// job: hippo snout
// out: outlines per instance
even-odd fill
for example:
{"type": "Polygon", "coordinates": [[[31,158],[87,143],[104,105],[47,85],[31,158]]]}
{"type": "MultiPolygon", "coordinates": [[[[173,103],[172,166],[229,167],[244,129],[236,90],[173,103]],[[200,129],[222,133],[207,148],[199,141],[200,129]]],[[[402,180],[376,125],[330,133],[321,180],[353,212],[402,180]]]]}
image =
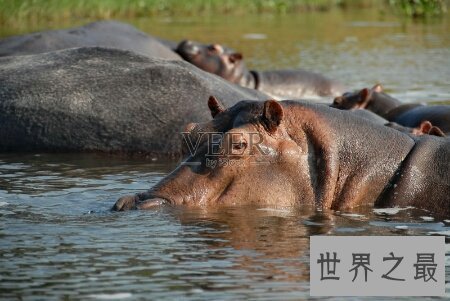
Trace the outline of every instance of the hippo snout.
{"type": "Polygon", "coordinates": [[[335,108],[340,108],[341,105],[343,101],[343,97],[341,96],[337,96],[339,97],[335,97],[332,104],[331,103],[330,107],[335,108]]]}
{"type": "Polygon", "coordinates": [[[138,196],[136,195],[129,195],[122,197],[118,200],[116,202],[111,209],[111,211],[124,211],[136,209],[136,205],[139,200],[138,196]]]}
{"type": "Polygon", "coordinates": [[[183,40],[178,46],[176,50],[176,52],[180,54],[181,55],[185,54],[186,55],[195,55],[199,53],[199,48],[196,44],[189,40],[183,40]]]}

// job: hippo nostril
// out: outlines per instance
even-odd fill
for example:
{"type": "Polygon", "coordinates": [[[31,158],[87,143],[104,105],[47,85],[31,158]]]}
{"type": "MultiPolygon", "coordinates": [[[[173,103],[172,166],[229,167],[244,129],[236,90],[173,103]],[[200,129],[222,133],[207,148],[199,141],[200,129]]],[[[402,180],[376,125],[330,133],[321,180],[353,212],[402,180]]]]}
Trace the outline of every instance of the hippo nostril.
{"type": "Polygon", "coordinates": [[[208,46],[208,50],[214,52],[218,52],[216,53],[222,54],[223,52],[223,47],[221,45],[217,44],[212,44],[208,46]]]}

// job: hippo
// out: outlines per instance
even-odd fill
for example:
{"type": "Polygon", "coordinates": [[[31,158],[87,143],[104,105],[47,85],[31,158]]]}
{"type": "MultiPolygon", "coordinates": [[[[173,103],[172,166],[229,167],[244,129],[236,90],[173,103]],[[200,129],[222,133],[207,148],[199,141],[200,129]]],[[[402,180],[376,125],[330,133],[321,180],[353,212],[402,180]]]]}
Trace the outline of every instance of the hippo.
{"type": "MultiPolygon", "coordinates": [[[[357,92],[351,92],[345,93],[341,96],[335,98],[331,107],[347,110],[356,109],[365,109],[374,112],[387,120],[408,128],[414,128],[419,129],[422,123],[426,121],[430,122],[435,127],[432,132],[437,133],[436,127],[446,135],[450,134],[450,105],[435,105],[431,106],[415,103],[411,103],[405,104],[398,100],[383,92],[382,86],[378,84],[370,89],[365,88],[357,92]]],[[[405,131],[411,131],[406,128],[405,131]]],[[[399,129],[400,127],[395,127],[399,129]]]]}
{"type": "Polygon", "coordinates": [[[320,74],[300,69],[264,71],[248,70],[245,65],[242,54],[234,51],[218,44],[205,45],[189,40],[185,40],[180,43],[176,51],[183,59],[208,72],[213,73],[241,86],[258,90],[277,98],[282,99],[295,99],[309,97],[339,96],[345,89],[338,83],[331,80],[320,74]]]}
{"type": "Polygon", "coordinates": [[[286,206],[311,205],[318,209],[348,210],[363,205],[373,205],[377,207],[412,206],[425,209],[448,217],[450,213],[450,139],[426,135],[414,138],[394,129],[373,123],[350,112],[304,101],[241,101],[226,110],[215,97],[210,97],[208,104],[213,120],[206,123],[192,124],[187,127],[186,141],[197,141],[198,147],[190,150],[177,168],[148,191],[120,198],[111,210],[148,209],[163,205],[207,206],[245,204],[278,207],[286,206]]]}
{"type": "Polygon", "coordinates": [[[415,127],[409,127],[403,126],[395,122],[390,122],[386,119],[368,110],[362,109],[352,109],[348,111],[352,113],[367,120],[368,121],[373,122],[377,124],[381,124],[393,128],[402,132],[417,136],[428,134],[426,135],[433,135],[442,137],[446,137],[445,133],[438,127],[433,125],[430,121],[426,120],[422,122],[419,126],[415,127]]]}
{"type": "Polygon", "coordinates": [[[48,151],[53,152],[101,152],[125,154],[140,154],[156,157],[179,157],[181,153],[179,134],[187,122],[204,122],[212,119],[197,99],[207,98],[212,93],[219,95],[227,105],[232,105],[240,99],[265,100],[268,96],[257,91],[244,88],[201,70],[182,60],[171,61],[148,57],[124,50],[93,47],[89,48],[75,48],[27,56],[10,56],[0,58],[0,152],[48,151]]]}
{"type": "Polygon", "coordinates": [[[0,56],[23,55],[34,54],[76,47],[91,47],[95,46],[133,51],[145,56],[171,60],[181,60],[180,56],[169,47],[169,41],[157,39],[141,31],[130,25],[115,21],[99,21],[78,27],[60,30],[54,30],[38,32],[19,36],[15,36],[0,40],[0,56]]]}
{"type": "Polygon", "coordinates": [[[385,125],[406,133],[410,133],[414,135],[420,136],[421,135],[433,135],[442,137],[446,137],[446,134],[438,127],[433,125],[430,121],[426,120],[419,125],[419,126],[414,128],[408,127],[403,126],[395,122],[389,122],[385,124],[385,125]]]}

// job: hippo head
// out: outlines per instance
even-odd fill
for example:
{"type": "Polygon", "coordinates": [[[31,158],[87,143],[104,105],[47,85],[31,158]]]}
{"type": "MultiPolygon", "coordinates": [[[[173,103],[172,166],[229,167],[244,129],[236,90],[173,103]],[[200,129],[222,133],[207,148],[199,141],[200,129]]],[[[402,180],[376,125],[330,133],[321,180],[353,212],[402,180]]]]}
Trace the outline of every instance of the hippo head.
{"type": "Polygon", "coordinates": [[[237,202],[249,204],[277,204],[283,200],[281,205],[292,205],[297,203],[300,195],[306,199],[313,194],[309,177],[299,173],[299,163],[304,165],[303,171],[308,169],[308,160],[299,147],[291,138],[286,129],[283,107],[276,100],[268,100],[264,102],[242,101],[225,111],[216,98],[210,97],[208,104],[213,120],[202,124],[189,124],[186,132],[182,134],[185,156],[183,162],[170,174],[147,192],[118,199],[112,210],[144,209],[163,204],[184,205],[233,204],[237,202]]]}
{"type": "Polygon", "coordinates": [[[365,109],[373,99],[373,92],[381,93],[384,90],[380,84],[376,84],[375,86],[370,89],[369,88],[365,88],[357,92],[349,92],[345,93],[341,96],[335,98],[331,106],[335,108],[347,110],[356,109],[365,109]]]}
{"type": "Polygon", "coordinates": [[[233,51],[218,44],[205,45],[189,40],[185,40],[180,43],[177,48],[176,51],[183,59],[203,70],[217,75],[225,79],[234,83],[238,83],[243,76],[246,70],[242,54],[233,51]]]}

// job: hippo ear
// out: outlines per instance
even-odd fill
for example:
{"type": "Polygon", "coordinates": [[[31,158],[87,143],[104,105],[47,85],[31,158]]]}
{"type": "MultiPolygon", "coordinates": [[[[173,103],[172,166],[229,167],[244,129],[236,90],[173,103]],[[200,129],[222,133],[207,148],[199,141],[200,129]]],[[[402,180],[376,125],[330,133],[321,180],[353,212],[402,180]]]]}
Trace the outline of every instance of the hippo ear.
{"type": "Polygon", "coordinates": [[[429,130],[428,135],[432,135],[442,137],[446,137],[446,135],[440,128],[436,126],[431,126],[433,127],[429,130]]]}
{"type": "Polygon", "coordinates": [[[262,120],[267,129],[269,133],[274,133],[281,122],[284,114],[283,109],[279,102],[278,102],[274,100],[267,100],[266,102],[265,100],[263,111],[262,120]]]}
{"type": "Polygon", "coordinates": [[[446,136],[440,128],[436,126],[433,126],[431,122],[426,120],[427,121],[422,121],[419,127],[419,129],[420,133],[425,134],[437,136],[444,137],[446,136]]]}
{"type": "Polygon", "coordinates": [[[370,101],[372,95],[372,91],[367,88],[363,88],[359,93],[360,98],[358,102],[358,108],[362,109],[366,108],[370,101]]]}
{"type": "Polygon", "coordinates": [[[427,121],[422,121],[419,127],[419,131],[423,134],[428,134],[433,126],[430,121],[425,120],[427,121]]]}
{"type": "Polygon", "coordinates": [[[380,93],[384,91],[384,90],[381,84],[377,84],[373,86],[371,90],[374,92],[380,93]]]}
{"type": "Polygon", "coordinates": [[[225,110],[221,103],[220,103],[216,97],[212,96],[210,96],[208,100],[208,106],[211,112],[211,115],[214,119],[216,115],[217,115],[225,110]]]}
{"type": "Polygon", "coordinates": [[[229,60],[231,63],[235,63],[235,62],[243,59],[243,55],[240,53],[233,53],[229,55],[229,60]]]}

